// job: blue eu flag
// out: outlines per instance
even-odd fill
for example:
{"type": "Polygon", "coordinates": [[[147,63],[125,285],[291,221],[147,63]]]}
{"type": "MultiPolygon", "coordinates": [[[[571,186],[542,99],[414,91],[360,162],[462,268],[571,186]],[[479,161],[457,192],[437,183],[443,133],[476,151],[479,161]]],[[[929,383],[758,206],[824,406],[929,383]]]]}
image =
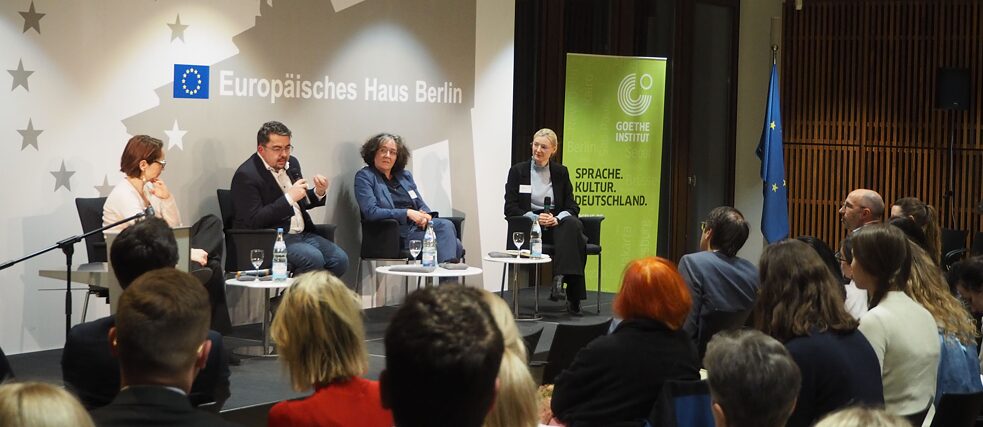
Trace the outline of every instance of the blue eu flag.
{"type": "Polygon", "coordinates": [[[763,132],[756,154],[762,160],[760,173],[763,184],[763,203],[761,227],[763,236],[770,243],[789,237],[787,188],[785,178],[782,133],[777,65],[773,64],[771,73],[765,121],[763,132]]]}
{"type": "Polygon", "coordinates": [[[173,98],[184,98],[205,99],[209,99],[209,66],[185,64],[174,64],[173,91],[173,98]]]}

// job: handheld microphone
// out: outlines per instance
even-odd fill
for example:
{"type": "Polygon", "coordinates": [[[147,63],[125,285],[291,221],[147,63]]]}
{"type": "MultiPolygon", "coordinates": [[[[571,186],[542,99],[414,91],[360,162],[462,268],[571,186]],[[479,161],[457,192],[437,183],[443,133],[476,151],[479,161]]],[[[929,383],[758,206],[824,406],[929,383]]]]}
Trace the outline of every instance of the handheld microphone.
{"type": "Polygon", "coordinates": [[[547,196],[544,199],[544,212],[549,214],[552,208],[552,201],[551,197],[547,196]]]}
{"type": "Polygon", "coordinates": [[[146,208],[143,213],[143,217],[144,219],[148,218],[156,216],[155,215],[155,210],[152,205],[146,208]]]}
{"type": "MultiPolygon", "coordinates": [[[[301,174],[298,170],[294,169],[288,169],[287,172],[288,176],[291,180],[291,183],[294,183],[302,179],[303,179],[301,174]]],[[[304,198],[304,202],[309,205],[310,201],[308,196],[305,191],[304,198]]]]}

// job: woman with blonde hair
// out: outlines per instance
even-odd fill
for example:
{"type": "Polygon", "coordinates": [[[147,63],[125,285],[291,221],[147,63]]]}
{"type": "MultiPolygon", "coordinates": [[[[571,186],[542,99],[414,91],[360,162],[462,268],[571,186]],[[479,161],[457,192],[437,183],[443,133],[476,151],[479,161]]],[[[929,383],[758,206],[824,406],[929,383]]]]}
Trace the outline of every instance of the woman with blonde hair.
{"type": "Polygon", "coordinates": [[[538,398],[537,387],[527,367],[527,353],[524,342],[520,335],[509,307],[502,298],[488,291],[483,291],[483,299],[488,306],[495,321],[502,333],[505,345],[505,350],[498,375],[498,392],[495,404],[485,420],[485,427],[534,427],[538,425],[538,398]]]}
{"type": "Polygon", "coordinates": [[[368,362],[361,308],[356,295],[337,278],[326,271],[313,271],[298,276],[285,294],[271,326],[271,336],[289,373],[293,387],[297,392],[314,388],[314,394],[304,399],[279,402],[271,408],[268,420],[269,426],[366,426],[391,427],[393,423],[391,413],[382,407],[378,382],[360,378],[368,370],[368,362]]]}
{"type": "Polygon", "coordinates": [[[891,414],[882,409],[862,407],[855,406],[832,413],[820,420],[814,427],[912,427],[906,418],[891,414]]]}
{"type": "Polygon", "coordinates": [[[904,197],[895,201],[890,210],[890,218],[905,217],[909,218],[924,231],[927,247],[927,251],[932,260],[938,265],[941,258],[941,232],[938,220],[938,215],[936,209],[931,205],[926,203],[915,197],[904,197]]]}
{"type": "Polygon", "coordinates": [[[94,423],[89,415],[75,397],[65,390],[50,384],[38,382],[13,382],[0,385],[0,426],[9,427],[93,427],[94,423]]]}

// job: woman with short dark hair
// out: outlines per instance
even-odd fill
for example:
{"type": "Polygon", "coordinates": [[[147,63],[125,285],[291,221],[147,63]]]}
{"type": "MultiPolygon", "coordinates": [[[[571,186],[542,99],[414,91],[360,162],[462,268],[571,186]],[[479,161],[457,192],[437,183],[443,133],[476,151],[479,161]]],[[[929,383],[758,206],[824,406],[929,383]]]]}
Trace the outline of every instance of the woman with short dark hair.
{"type": "Polygon", "coordinates": [[[752,316],[756,328],[782,342],[798,365],[802,374],[802,382],[795,408],[788,422],[787,426],[809,426],[824,415],[850,404],[883,405],[883,393],[877,356],[864,335],[857,330],[858,322],[845,311],[840,291],[841,285],[815,250],[799,240],[784,240],[766,247],[759,263],[760,287],[758,299],[752,316]]]}

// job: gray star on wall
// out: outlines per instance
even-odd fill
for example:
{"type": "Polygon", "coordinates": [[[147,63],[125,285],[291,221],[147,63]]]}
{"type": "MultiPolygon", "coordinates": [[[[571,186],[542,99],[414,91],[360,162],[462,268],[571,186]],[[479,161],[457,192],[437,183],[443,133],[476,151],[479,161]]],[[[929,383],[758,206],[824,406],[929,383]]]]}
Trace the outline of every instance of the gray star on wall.
{"type": "Polygon", "coordinates": [[[29,86],[28,77],[35,72],[26,70],[25,71],[23,64],[22,59],[19,60],[18,68],[15,70],[7,70],[13,78],[12,86],[11,87],[11,92],[19,86],[23,86],[25,90],[29,92],[29,86]]]}
{"type": "Polygon", "coordinates": [[[183,43],[185,41],[184,37],[184,33],[188,26],[181,24],[179,13],[176,18],[176,22],[172,24],[173,23],[167,23],[171,30],[171,41],[173,41],[179,37],[183,43]]]}
{"type": "Polygon", "coordinates": [[[41,33],[40,24],[40,20],[47,14],[41,13],[37,13],[35,10],[34,2],[32,1],[29,8],[29,11],[25,12],[19,12],[24,19],[24,23],[23,32],[26,33],[30,28],[34,28],[39,35],[41,33]]]}
{"type": "Polygon", "coordinates": [[[108,175],[104,175],[104,179],[102,185],[98,185],[93,187],[98,191],[100,197],[108,197],[114,188],[114,186],[108,183],[108,175]]]}
{"type": "Polygon", "coordinates": [[[39,150],[38,143],[38,136],[44,131],[39,129],[35,130],[33,126],[32,119],[30,119],[26,129],[18,130],[22,137],[22,150],[24,150],[27,146],[31,145],[37,150],[39,150]]]}
{"type": "Polygon", "coordinates": [[[70,171],[66,170],[65,164],[64,159],[61,164],[60,170],[56,171],[49,171],[55,177],[56,181],[54,191],[56,192],[60,187],[64,187],[71,192],[70,181],[71,176],[74,175],[75,171],[70,171]]]}

